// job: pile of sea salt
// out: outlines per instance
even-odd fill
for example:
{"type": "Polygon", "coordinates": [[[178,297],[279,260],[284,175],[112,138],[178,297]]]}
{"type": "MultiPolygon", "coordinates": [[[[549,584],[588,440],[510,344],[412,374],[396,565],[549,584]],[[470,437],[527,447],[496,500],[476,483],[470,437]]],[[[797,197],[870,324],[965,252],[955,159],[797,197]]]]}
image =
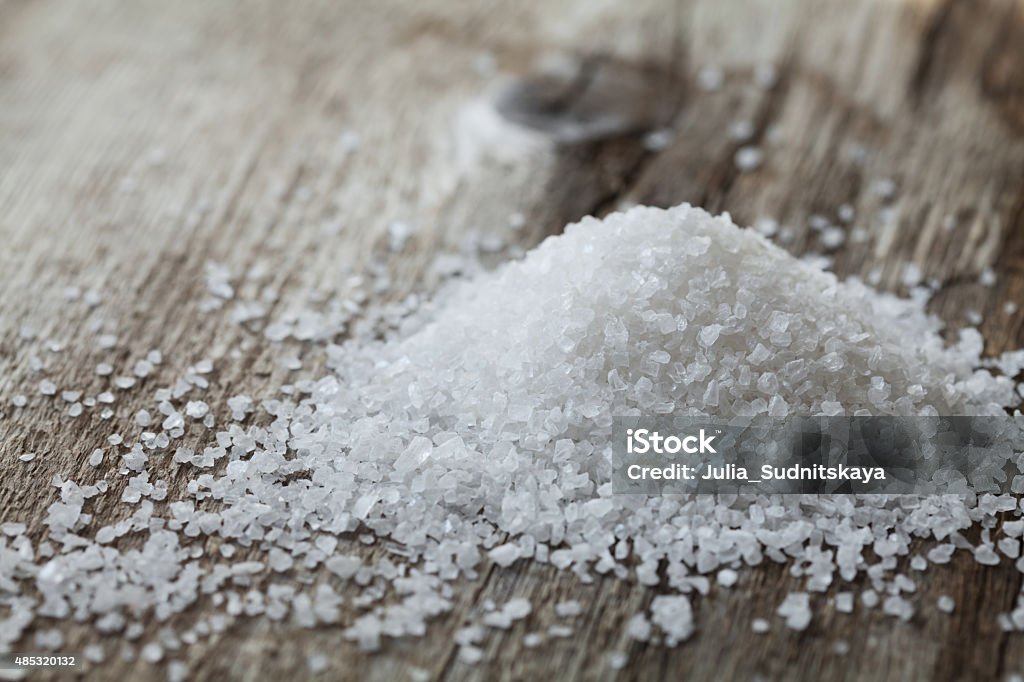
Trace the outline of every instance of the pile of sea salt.
{"type": "MultiPolygon", "coordinates": [[[[986,565],[1019,558],[1024,520],[1005,521],[997,542],[991,535],[999,517],[1021,514],[1011,495],[918,496],[613,495],[610,483],[611,417],[632,414],[784,415],[997,415],[1019,402],[1013,381],[981,367],[982,338],[969,328],[952,347],[942,343],[939,321],[926,313],[924,289],[903,300],[796,260],[755,232],[685,205],[670,210],[639,208],[570,226],[517,261],[446,288],[432,303],[403,308],[401,326],[381,339],[372,320],[345,345],[328,347],[330,375],[295,385],[295,396],[263,400],[259,408],[245,395],[227,401],[231,422],[202,450],[179,446],[186,420],[215,421],[188,393],[206,383],[194,372],[180,391],[165,390],[140,442],[119,444],[116,474],[129,476],[124,520],[99,528],[85,509],[88,499],[107,492],[107,480],[83,485],[58,477],[61,500],[49,508],[46,539],[29,539],[23,526],[6,524],[0,546],[0,585],[12,614],[0,625],[0,642],[7,651],[32,624],[37,645],[59,649],[61,638],[48,619],[92,621],[99,632],[138,638],[148,613],[163,621],[201,600],[219,611],[182,630],[166,626],[140,649],[153,662],[245,615],[292,620],[301,625],[335,624],[367,650],[378,648],[382,636],[422,635],[429,620],[451,609],[453,592],[488,565],[535,561],[571,571],[584,583],[604,574],[661,588],[665,592],[623,626],[636,639],[675,645],[698,631],[690,600],[741,581],[743,569],[768,560],[788,563],[807,590],[784,596],[774,617],[796,630],[812,622],[810,594],[838,587],[837,609],[876,608],[904,620],[914,612],[915,574],[963,549],[986,565]],[[185,467],[189,481],[184,499],[168,500],[164,477],[173,466],[185,467]],[[355,542],[381,543],[390,556],[367,562],[351,550],[355,542]],[[322,566],[333,576],[311,588],[302,576],[322,566]],[[204,554],[202,536],[220,537],[217,555],[204,554]],[[345,621],[339,607],[347,597],[361,614],[345,621]],[[909,555],[916,538],[928,540],[925,553],[909,555]],[[975,524],[982,528],[977,544],[964,535],[975,524]]],[[[462,661],[476,662],[487,628],[507,628],[539,607],[521,598],[489,607],[457,635],[462,661]]],[[[567,624],[527,634],[529,647],[573,632],[567,624]]],[[[1024,629],[1024,605],[1001,618],[1005,627],[1024,629]]],[[[1018,356],[995,363],[1011,375],[1021,368],[1018,356]]],[[[772,626],[758,617],[756,633],[772,626]]],[[[579,605],[557,611],[571,618],[579,605]]],[[[614,652],[613,668],[626,660],[614,652]]],[[[945,596],[939,610],[954,608],[945,596]]]]}

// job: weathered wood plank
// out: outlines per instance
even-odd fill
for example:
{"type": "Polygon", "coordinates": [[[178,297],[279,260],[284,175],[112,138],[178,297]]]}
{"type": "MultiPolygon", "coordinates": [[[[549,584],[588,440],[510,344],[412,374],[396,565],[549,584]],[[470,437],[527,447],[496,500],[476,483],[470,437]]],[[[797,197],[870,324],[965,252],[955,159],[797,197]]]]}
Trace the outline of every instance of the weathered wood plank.
{"type": "MultiPolygon", "coordinates": [[[[0,405],[0,517],[28,522],[36,538],[55,492],[39,484],[57,473],[87,482],[98,477],[83,459],[113,431],[133,435],[132,413],[201,356],[216,358],[211,405],[243,390],[257,395],[289,380],[259,336],[227,321],[225,312],[201,313],[204,263],[215,258],[239,276],[261,261],[269,266],[268,283],[282,291],[271,316],[306,304],[309,291],[343,292],[346,278],[382,249],[388,222],[401,219],[417,226],[413,249],[393,262],[399,287],[414,288],[437,250],[476,229],[495,230],[526,247],[586,213],[604,213],[627,201],[669,205],[685,200],[732,213],[742,224],[769,216],[792,228],[795,253],[820,247],[807,219],[850,203],[867,237],[836,252],[836,272],[863,275],[881,266],[883,284],[897,289],[901,264],[912,261],[947,282],[934,310],[957,327],[969,308],[984,313],[989,352],[1022,344],[1022,314],[1003,311],[1005,301],[1024,302],[1024,11],[1020,2],[745,1],[598,3],[251,3],[231,13],[208,3],[8,2],[0,4],[0,405]],[[122,367],[156,347],[168,358],[156,374],[119,398],[114,419],[69,418],[35,393],[34,354],[59,386],[95,393],[107,385],[91,369],[110,355],[95,348],[97,328],[119,335],[115,356],[122,367]],[[542,144],[531,152],[481,133],[462,117],[495,83],[480,55],[490,54],[499,73],[525,79],[503,112],[536,127],[542,144]],[[753,174],[736,171],[731,125],[749,119],[766,162],[753,174]],[[573,57],[583,65],[554,83],[529,75],[537,58],[551,54],[573,57]],[[94,309],[62,301],[60,291],[70,283],[100,292],[104,302],[94,309]],[[695,72],[709,63],[724,69],[724,85],[714,93],[700,89],[695,72]],[[665,150],[644,147],[645,132],[671,124],[675,135],[665,150]],[[767,90],[751,82],[757,66],[774,63],[779,81],[767,90]],[[586,125],[602,114],[616,114],[624,124],[597,132],[586,125]],[[520,236],[501,230],[515,210],[529,217],[520,236]],[[975,283],[985,264],[1001,274],[994,291],[975,283]],[[353,154],[337,141],[344,130],[358,131],[363,143],[353,154]],[[893,178],[898,191],[888,200],[871,189],[880,178],[893,178]],[[10,406],[17,392],[32,398],[24,410],[10,406]],[[41,346],[50,337],[66,345],[56,354],[41,346]],[[15,460],[25,450],[41,453],[31,464],[15,460]],[[35,328],[36,340],[21,338],[24,324],[35,328]],[[567,125],[590,133],[564,135],[567,125]]],[[[750,621],[771,615],[784,594],[801,583],[775,564],[742,573],[739,585],[695,601],[700,631],[676,651],[630,643],[624,621],[651,600],[651,591],[610,579],[586,586],[543,565],[490,571],[458,593],[456,609],[419,640],[389,642],[382,654],[365,658],[334,629],[307,630],[245,619],[180,654],[195,679],[303,678],[308,653],[329,653],[332,678],[406,680],[412,665],[444,679],[671,678],[991,679],[1024,668],[1019,636],[999,633],[994,614],[1013,606],[1021,581],[1012,565],[983,570],[962,556],[950,566],[931,568],[920,589],[918,615],[907,625],[859,608],[854,617],[833,612],[830,593],[816,597],[816,620],[807,632],[750,635],[750,621]],[[469,667],[457,661],[451,635],[485,599],[524,595],[545,606],[512,629],[487,640],[488,664],[469,667]],[[587,605],[574,637],[525,651],[521,635],[554,622],[553,603],[571,596],[587,605]],[[630,653],[629,667],[615,675],[603,659],[613,649],[630,653]],[[952,618],[935,612],[939,594],[952,594],[959,606],[952,618]],[[831,650],[840,638],[851,645],[846,657],[831,650]]],[[[129,661],[109,646],[110,661],[91,673],[103,679],[162,676],[156,667],[129,661]]],[[[97,519],[120,518],[123,479],[110,469],[111,492],[90,505],[97,519]]],[[[212,611],[205,603],[170,621],[179,630],[212,611]]],[[[94,640],[91,628],[69,627],[68,650],[94,640]]],[[[323,368],[317,352],[299,348],[312,374],[323,368]]],[[[186,478],[168,466],[172,490],[186,478]]],[[[368,557],[384,550],[356,545],[368,557]]],[[[144,642],[161,626],[148,622],[144,642]]]]}

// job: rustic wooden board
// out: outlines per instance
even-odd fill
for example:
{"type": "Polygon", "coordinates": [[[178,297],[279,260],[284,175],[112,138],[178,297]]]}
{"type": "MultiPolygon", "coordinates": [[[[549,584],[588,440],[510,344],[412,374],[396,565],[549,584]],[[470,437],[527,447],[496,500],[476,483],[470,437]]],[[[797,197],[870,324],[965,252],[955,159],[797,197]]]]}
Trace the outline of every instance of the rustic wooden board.
{"type": "MultiPolygon", "coordinates": [[[[201,313],[204,264],[215,258],[237,275],[262,262],[282,294],[274,313],[304,306],[312,290],[330,296],[386,242],[387,224],[400,219],[418,228],[410,249],[392,261],[400,289],[417,287],[433,254],[479,229],[528,247],[571,220],[633,202],[668,206],[684,200],[730,213],[744,225],[769,216],[792,228],[794,253],[819,249],[807,218],[850,203],[869,238],[838,250],[834,269],[847,276],[882,268],[882,285],[898,290],[901,264],[912,261],[946,283],[933,307],[956,329],[969,309],[982,312],[989,353],[1022,345],[1022,314],[1003,311],[1006,301],[1024,302],[1024,4],[1008,0],[819,1],[757,0],[517,3],[252,1],[230,12],[219,3],[3,0],[0,4],[0,463],[0,519],[26,521],[37,538],[56,489],[42,484],[56,474],[86,482],[107,474],[113,490],[90,505],[97,519],[120,518],[123,477],[85,465],[86,455],[112,432],[135,435],[131,415],[190,364],[209,356],[217,364],[209,399],[213,405],[238,392],[265,393],[289,379],[260,336],[227,321],[226,312],[201,313]],[[34,389],[41,377],[94,394],[107,386],[92,367],[112,354],[97,348],[96,329],[119,335],[113,355],[122,367],[157,347],[167,358],[158,372],[118,399],[115,419],[69,418],[34,389]],[[519,84],[500,101],[504,116],[532,127],[532,145],[475,117],[503,78],[519,84]],[[750,120],[766,161],[755,173],[736,171],[731,125],[750,120]],[[705,65],[720,65],[726,78],[719,91],[702,91],[695,74],[705,65]],[[99,292],[103,302],[93,309],[61,298],[68,284],[99,292]],[[644,146],[645,132],[671,124],[675,135],[664,150],[644,146]],[[776,64],[779,82],[767,90],[752,83],[757,65],[776,64]],[[544,58],[562,59],[559,77],[531,75],[544,58]],[[898,191],[887,201],[871,190],[879,178],[892,178],[898,191]],[[517,234],[504,228],[516,211],[526,214],[530,227],[517,234]],[[986,264],[1001,275],[993,290],[976,283],[986,264]],[[350,153],[338,139],[348,129],[359,133],[362,146],[350,153]],[[31,396],[27,408],[11,406],[18,392],[31,396]],[[40,455],[28,464],[16,460],[26,450],[40,455]],[[45,374],[31,369],[34,355],[45,363],[45,374]],[[58,353],[44,348],[48,338],[64,345],[58,353]]],[[[380,655],[364,657],[333,628],[308,629],[241,619],[226,632],[176,654],[195,680],[305,678],[308,654],[328,653],[331,679],[409,680],[417,668],[438,679],[993,679],[1024,670],[1021,636],[1000,633],[995,615],[1014,606],[1022,579],[1010,564],[984,570],[962,556],[949,566],[932,568],[921,582],[915,619],[903,624],[876,612],[835,613],[831,593],[814,597],[816,618],[807,632],[749,633],[752,618],[767,617],[800,580],[774,564],[743,572],[738,586],[695,600],[699,632],[674,651],[629,642],[624,621],[648,603],[654,592],[611,579],[587,585],[539,565],[489,570],[457,594],[457,607],[419,639],[388,642],[380,655]],[[472,667],[457,661],[451,634],[486,600],[523,594],[544,605],[526,620],[487,640],[487,663],[472,667]],[[522,635],[554,622],[553,603],[570,596],[586,604],[574,637],[523,650],[522,635]],[[630,654],[629,666],[615,674],[604,656],[615,649],[630,654]],[[959,606],[952,617],[936,612],[939,594],[951,594],[959,606]],[[849,655],[833,653],[837,640],[849,642],[849,655]]],[[[108,662],[87,672],[95,679],[163,678],[160,668],[128,660],[108,644],[108,662]]],[[[88,626],[65,627],[69,651],[95,640],[88,626]]],[[[180,631],[212,611],[203,603],[170,622],[180,631]]],[[[314,376],[322,361],[316,350],[298,348],[314,376]]],[[[169,465],[163,474],[179,489],[185,476],[169,465]]],[[[148,621],[144,642],[160,627],[148,621]]],[[[369,557],[383,550],[355,545],[369,557]]]]}

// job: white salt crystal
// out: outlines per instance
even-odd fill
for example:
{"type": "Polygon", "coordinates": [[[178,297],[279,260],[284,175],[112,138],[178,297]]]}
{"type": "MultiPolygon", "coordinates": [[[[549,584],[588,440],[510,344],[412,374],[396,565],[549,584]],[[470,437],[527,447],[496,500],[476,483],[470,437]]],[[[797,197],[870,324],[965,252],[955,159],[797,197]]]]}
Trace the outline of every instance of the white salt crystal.
{"type": "Polygon", "coordinates": [[[699,85],[702,90],[709,91],[715,91],[720,90],[724,82],[724,73],[720,67],[713,65],[706,65],[699,70],[697,76],[699,85]]]}
{"type": "Polygon", "coordinates": [[[834,250],[840,247],[844,242],[846,238],[846,232],[840,228],[834,227],[829,227],[824,230],[821,235],[821,242],[823,247],[828,250],[834,250]]]}
{"type": "Polygon", "coordinates": [[[670,129],[660,129],[649,132],[644,138],[643,142],[645,148],[649,151],[662,151],[670,146],[674,137],[674,131],[670,129]]]}
{"type": "Polygon", "coordinates": [[[975,548],[974,555],[975,561],[980,564],[987,565],[997,565],[1000,561],[998,554],[994,550],[991,545],[986,544],[975,548]]]}
{"type": "Polygon", "coordinates": [[[515,598],[508,601],[503,608],[503,612],[513,620],[518,620],[524,618],[531,612],[532,608],[528,599],[524,598],[515,598]]]}
{"type": "Polygon", "coordinates": [[[689,638],[694,630],[694,626],[691,606],[688,598],[683,595],[659,595],[651,601],[651,622],[660,627],[665,634],[665,643],[670,647],[689,638]]]}
{"type": "Polygon", "coordinates": [[[755,223],[754,228],[759,234],[769,238],[775,236],[779,229],[779,225],[777,221],[767,218],[761,218],[755,223]]]}
{"type": "Polygon", "coordinates": [[[942,595],[936,600],[937,608],[944,613],[952,613],[955,607],[955,603],[951,596],[946,595],[942,595]]]}
{"type": "Polygon", "coordinates": [[[915,263],[905,263],[902,268],[901,273],[901,282],[904,286],[911,287],[916,286],[923,280],[923,274],[920,268],[915,263]]]}
{"type": "Polygon", "coordinates": [[[756,131],[754,124],[748,120],[741,120],[733,123],[730,128],[730,137],[737,142],[745,142],[751,139],[756,131]]]}
{"type": "Polygon", "coordinates": [[[640,613],[633,616],[627,623],[627,634],[633,639],[640,641],[645,641],[649,640],[651,633],[651,625],[644,614],[640,613]]]}
{"type": "Polygon", "coordinates": [[[724,568],[719,571],[717,575],[717,580],[718,584],[724,587],[731,587],[737,583],[738,575],[733,569],[724,568]]]}
{"type": "Polygon", "coordinates": [[[141,652],[141,658],[145,661],[151,663],[158,663],[163,657],[164,653],[163,648],[159,643],[152,642],[143,646],[141,652]]]}
{"type": "Polygon", "coordinates": [[[908,621],[913,616],[913,606],[905,599],[897,595],[891,595],[884,600],[883,605],[883,611],[885,614],[895,616],[904,621],[908,621]]]}
{"type": "Polygon", "coordinates": [[[318,675],[324,672],[328,669],[329,661],[328,656],[324,654],[318,653],[307,656],[307,667],[311,674],[318,675]]]}
{"type": "Polygon", "coordinates": [[[740,148],[736,151],[734,158],[734,162],[737,169],[742,172],[750,172],[759,168],[763,161],[763,153],[759,147],[747,145],[740,148]]]}
{"type": "Polygon", "coordinates": [[[875,178],[870,185],[871,191],[883,199],[890,199],[895,195],[896,185],[892,178],[875,178]]]}
{"type": "Polygon", "coordinates": [[[34,642],[36,646],[43,650],[50,651],[55,651],[61,648],[64,643],[64,636],[59,629],[49,629],[37,631],[34,636],[34,642]]]}
{"type": "Polygon", "coordinates": [[[189,417],[197,419],[203,418],[209,411],[209,406],[204,401],[188,401],[185,410],[185,414],[189,417]]]}
{"type": "Polygon", "coordinates": [[[778,615],[785,619],[787,627],[796,630],[804,630],[809,625],[812,616],[810,608],[809,595],[806,593],[789,593],[780,605],[776,611],[778,615]]]}

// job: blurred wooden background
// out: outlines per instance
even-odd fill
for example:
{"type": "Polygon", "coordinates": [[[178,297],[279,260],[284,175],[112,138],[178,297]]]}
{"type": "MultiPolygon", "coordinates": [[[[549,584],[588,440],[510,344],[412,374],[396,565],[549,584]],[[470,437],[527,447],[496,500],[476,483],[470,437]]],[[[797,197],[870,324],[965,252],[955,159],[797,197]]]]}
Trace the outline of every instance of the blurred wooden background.
{"type": "MultiPolygon", "coordinates": [[[[911,261],[945,283],[933,306],[955,330],[974,309],[993,353],[1024,345],[1021,312],[1007,312],[1006,302],[1024,303],[1024,3],[998,0],[781,0],[481,2],[275,2],[0,0],[0,463],[0,521],[26,521],[36,539],[57,490],[45,484],[56,472],[86,483],[107,474],[113,491],[88,505],[98,519],[121,518],[123,477],[84,461],[111,433],[138,434],[131,415],[202,356],[216,360],[211,405],[239,392],[266,393],[289,379],[262,337],[228,321],[226,310],[202,313],[205,262],[215,258],[237,275],[262,262],[282,294],[273,314],[305,304],[312,290],[329,296],[387,244],[387,225],[399,219],[417,228],[409,249],[391,259],[398,292],[416,287],[435,253],[478,231],[527,248],[568,221],[635,202],[667,206],[687,200],[749,224],[768,216],[793,229],[792,252],[822,251],[812,214],[834,220],[843,203],[855,209],[848,241],[834,254],[837,273],[865,275],[880,267],[881,286],[898,291],[902,265],[911,261]],[[34,388],[43,376],[93,395],[108,385],[92,369],[111,354],[96,348],[97,327],[120,337],[114,356],[123,367],[156,347],[166,356],[161,370],[118,399],[115,420],[103,422],[90,411],[75,420],[34,388]],[[742,144],[758,145],[765,160],[754,172],[738,172],[733,156],[742,144]],[[94,309],[62,300],[69,284],[99,292],[103,302],[94,309]],[[750,142],[739,142],[731,131],[740,120],[752,123],[750,142]],[[985,265],[999,275],[994,289],[976,283],[985,265]],[[506,228],[515,211],[528,219],[519,233],[506,228]],[[764,65],[775,66],[775,83],[764,83],[764,65]],[[19,392],[31,397],[24,409],[11,405],[19,392]],[[40,454],[29,464],[16,459],[26,450],[40,454]],[[63,343],[59,353],[45,349],[46,338],[63,343]],[[45,373],[31,369],[33,355],[45,361],[45,373]],[[891,179],[894,193],[876,191],[891,179]]],[[[1011,563],[983,569],[961,555],[919,576],[916,616],[907,623],[859,607],[852,616],[834,611],[834,590],[813,597],[815,618],[806,632],[789,632],[772,614],[786,593],[802,585],[777,564],[742,571],[738,585],[694,600],[699,631],[675,650],[633,644],[624,633],[626,619],[646,606],[655,591],[611,579],[587,586],[536,563],[489,571],[457,593],[457,608],[420,639],[389,641],[378,655],[363,656],[333,628],[306,629],[241,618],[226,632],[164,658],[186,661],[192,680],[306,678],[308,654],[329,654],[329,679],[559,679],[998,679],[1024,670],[1024,637],[999,631],[996,616],[1014,607],[1022,579],[1011,563]],[[544,605],[507,632],[493,631],[480,666],[459,663],[451,635],[483,601],[521,595],[544,605]],[[524,651],[522,635],[554,623],[553,604],[569,596],[585,603],[573,636],[524,651]],[[605,655],[618,649],[630,655],[625,670],[611,671],[605,655]],[[952,617],[936,611],[935,598],[948,592],[958,604],[952,617]],[[754,636],[749,623],[760,616],[773,620],[771,633],[754,636]],[[833,652],[839,639],[850,644],[847,656],[833,652]]],[[[113,640],[104,640],[108,662],[78,671],[94,679],[165,679],[162,668],[125,659],[113,640]]],[[[71,652],[97,639],[90,627],[63,625],[71,652]]],[[[170,621],[180,631],[213,611],[206,602],[170,621]]],[[[179,490],[186,476],[169,465],[163,475],[179,490]]],[[[315,375],[320,355],[297,345],[315,375]]],[[[353,543],[367,557],[382,550],[353,543]]],[[[159,627],[146,621],[145,643],[159,627]]]]}

